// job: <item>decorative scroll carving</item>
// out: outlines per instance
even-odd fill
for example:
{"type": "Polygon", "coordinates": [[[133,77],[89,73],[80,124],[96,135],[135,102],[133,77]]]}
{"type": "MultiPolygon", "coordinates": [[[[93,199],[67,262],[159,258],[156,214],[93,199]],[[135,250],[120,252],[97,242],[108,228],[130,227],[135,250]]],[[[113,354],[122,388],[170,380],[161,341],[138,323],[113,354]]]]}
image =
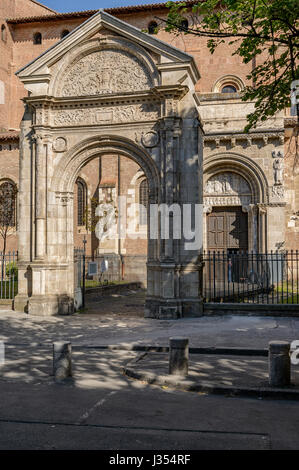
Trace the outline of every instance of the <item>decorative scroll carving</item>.
{"type": "Polygon", "coordinates": [[[54,126],[80,125],[91,125],[111,123],[120,123],[141,121],[150,120],[157,120],[159,117],[159,107],[150,103],[143,103],[145,104],[131,105],[127,105],[115,107],[90,108],[63,110],[56,111],[54,119],[54,126]]]}
{"type": "Polygon", "coordinates": [[[151,79],[145,67],[137,58],[125,51],[121,51],[111,48],[97,51],[83,57],[70,68],[65,76],[61,90],[60,95],[65,97],[70,96],[76,96],[97,95],[144,90],[151,87],[151,79]]]}
{"type": "Polygon", "coordinates": [[[274,185],[272,188],[272,196],[277,198],[282,199],[284,196],[284,189],[283,185],[279,184],[281,185],[274,185]]]}

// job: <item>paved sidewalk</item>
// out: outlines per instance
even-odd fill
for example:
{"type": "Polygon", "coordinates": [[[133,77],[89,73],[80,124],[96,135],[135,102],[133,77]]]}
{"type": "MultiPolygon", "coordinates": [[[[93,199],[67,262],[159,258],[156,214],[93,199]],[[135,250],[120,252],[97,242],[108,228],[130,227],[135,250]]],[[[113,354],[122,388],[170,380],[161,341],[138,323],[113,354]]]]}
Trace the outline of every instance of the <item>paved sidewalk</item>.
{"type": "Polygon", "coordinates": [[[20,344],[37,343],[44,344],[62,340],[69,340],[78,345],[85,345],[138,344],[166,346],[171,336],[187,336],[190,340],[190,346],[197,347],[212,346],[268,348],[268,341],[277,339],[290,341],[299,339],[299,318],[285,317],[263,317],[243,315],[221,315],[208,317],[190,318],[185,318],[177,320],[167,320],[145,319],[138,294],[131,293],[130,295],[122,295],[115,297],[103,298],[93,303],[91,308],[86,312],[70,316],[42,317],[35,317],[22,313],[6,310],[0,310],[0,339],[11,344],[20,344]]]}

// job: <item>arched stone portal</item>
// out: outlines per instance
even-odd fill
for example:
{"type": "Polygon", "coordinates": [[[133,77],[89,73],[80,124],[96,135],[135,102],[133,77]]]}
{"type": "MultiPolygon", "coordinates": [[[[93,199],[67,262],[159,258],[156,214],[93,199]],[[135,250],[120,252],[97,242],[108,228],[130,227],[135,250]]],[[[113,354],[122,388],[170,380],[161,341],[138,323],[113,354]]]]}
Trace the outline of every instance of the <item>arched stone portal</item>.
{"type": "MultiPolygon", "coordinates": [[[[230,152],[212,155],[206,158],[204,166],[203,185],[203,196],[204,206],[203,210],[206,215],[203,221],[204,233],[204,240],[203,245],[205,249],[217,250],[217,248],[209,239],[208,218],[219,213],[219,217],[224,220],[226,215],[231,218],[233,213],[238,225],[243,226],[243,231],[246,230],[246,236],[239,240],[240,244],[239,249],[246,251],[257,251],[262,252],[266,251],[266,229],[267,223],[265,207],[268,201],[268,195],[269,191],[268,184],[265,174],[256,162],[244,155],[230,152]]],[[[234,242],[232,239],[233,244],[221,243],[218,249],[221,251],[234,246],[234,242]]],[[[226,228],[230,230],[229,223],[226,228]]]]}
{"type": "Polygon", "coordinates": [[[171,223],[169,239],[163,239],[160,222],[156,238],[151,235],[151,218],[148,224],[148,247],[146,316],[161,318],[176,318],[187,313],[201,313],[201,266],[199,260],[201,246],[191,243],[190,230],[199,232],[201,227],[196,226],[195,205],[201,204],[202,133],[198,118],[197,106],[194,97],[194,85],[200,77],[192,57],[156,39],[101,11],[17,73],[30,95],[25,101],[26,109],[21,126],[19,230],[19,293],[15,300],[15,309],[37,314],[72,313],[74,303],[73,230],[73,190],[79,171],[89,160],[104,154],[124,155],[139,164],[149,183],[149,205],[164,204],[169,208],[171,217],[180,229],[180,237],[175,236],[171,223]],[[191,209],[189,234],[183,230],[183,210],[188,204],[191,209]]]}

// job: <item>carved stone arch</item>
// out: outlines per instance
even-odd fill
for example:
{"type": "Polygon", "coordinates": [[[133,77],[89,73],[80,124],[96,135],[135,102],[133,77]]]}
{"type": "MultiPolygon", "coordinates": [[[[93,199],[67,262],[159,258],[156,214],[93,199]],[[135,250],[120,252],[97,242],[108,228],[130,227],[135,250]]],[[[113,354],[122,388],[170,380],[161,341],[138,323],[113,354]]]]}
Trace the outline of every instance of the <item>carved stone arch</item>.
{"type": "MultiPolygon", "coordinates": [[[[160,77],[156,66],[150,54],[144,48],[129,40],[124,38],[111,36],[103,39],[99,38],[95,38],[84,41],[77,47],[70,51],[65,56],[53,71],[54,73],[49,85],[49,95],[54,96],[71,96],[71,94],[63,95],[63,88],[65,85],[65,81],[72,69],[81,61],[83,69],[85,67],[84,60],[91,54],[98,56],[106,51],[113,51],[120,59],[123,54],[134,66],[134,61],[138,67],[129,67],[131,71],[132,76],[136,76],[135,88],[131,91],[137,91],[136,87],[138,76],[138,71],[143,83],[147,77],[147,85],[142,89],[148,89],[160,84],[160,77]]],[[[131,90],[122,90],[126,92],[131,90]]],[[[77,93],[81,95],[82,93],[77,93]]]]}
{"type": "Polygon", "coordinates": [[[7,176],[0,176],[0,185],[5,182],[7,182],[13,184],[18,190],[19,183],[18,185],[18,180],[16,179],[14,175],[8,174],[5,175],[7,176]]]}
{"type": "Polygon", "coordinates": [[[98,156],[105,154],[118,154],[132,159],[141,167],[148,180],[150,197],[158,202],[159,196],[160,179],[158,170],[156,165],[147,151],[132,141],[126,138],[118,136],[97,136],[85,140],[81,142],[68,151],[58,165],[52,179],[51,188],[56,192],[62,192],[69,193],[73,191],[73,186],[82,167],[89,161],[98,156]]]}
{"type": "Polygon", "coordinates": [[[130,188],[135,187],[138,182],[140,179],[145,177],[143,170],[140,168],[134,175],[131,180],[130,183],[130,188]]]}
{"type": "Polygon", "coordinates": [[[243,81],[240,77],[233,75],[226,75],[217,79],[215,83],[213,84],[212,89],[211,91],[215,93],[220,93],[223,87],[227,85],[232,85],[236,88],[237,92],[239,92],[243,90],[245,86],[243,81]]]}
{"type": "MultiPolygon", "coordinates": [[[[93,158],[106,154],[124,156],[136,162],[146,175],[149,186],[149,204],[178,205],[178,211],[182,216],[187,202],[195,208],[191,215],[190,226],[195,227],[193,241],[182,229],[179,242],[176,236],[177,230],[171,230],[172,224],[183,225],[169,213],[170,236],[165,238],[160,221],[162,208],[155,206],[153,216],[149,213],[147,228],[147,291],[145,315],[154,318],[177,318],[187,314],[202,314],[202,301],[200,291],[202,266],[199,255],[202,243],[196,208],[202,201],[200,190],[202,170],[202,130],[195,121],[198,103],[195,97],[195,84],[200,77],[193,57],[100,10],[88,20],[17,73],[29,94],[26,100],[31,115],[25,114],[22,124],[25,138],[21,142],[21,158],[20,177],[22,196],[19,231],[19,291],[14,304],[16,309],[33,314],[73,313],[75,299],[73,199],[75,181],[82,167],[93,158]],[[66,78],[71,85],[62,93],[66,78]],[[94,63],[92,54],[99,56],[94,63]]],[[[119,216],[120,239],[126,238],[125,217],[119,216]]]]}
{"type": "Polygon", "coordinates": [[[240,154],[229,152],[231,153],[221,153],[210,156],[204,160],[203,187],[204,187],[210,177],[218,173],[229,172],[236,173],[242,176],[250,186],[252,194],[252,204],[263,203],[268,203],[269,186],[265,174],[258,164],[248,157],[240,154]]]}

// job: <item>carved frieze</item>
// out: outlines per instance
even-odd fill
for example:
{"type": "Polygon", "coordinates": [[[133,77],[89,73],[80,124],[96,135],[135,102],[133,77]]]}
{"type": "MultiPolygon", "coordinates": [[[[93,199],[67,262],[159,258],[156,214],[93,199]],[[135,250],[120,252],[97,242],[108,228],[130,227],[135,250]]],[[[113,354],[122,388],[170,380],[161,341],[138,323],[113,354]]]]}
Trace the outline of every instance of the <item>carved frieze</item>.
{"type": "Polygon", "coordinates": [[[111,123],[121,123],[142,121],[151,120],[157,120],[159,117],[159,108],[157,105],[150,103],[140,103],[142,104],[127,105],[111,107],[101,107],[78,109],[58,110],[54,112],[54,125],[57,126],[84,125],[93,125],[111,123]]]}
{"type": "Polygon", "coordinates": [[[233,206],[235,205],[240,206],[240,205],[244,206],[248,206],[251,202],[251,197],[249,196],[213,196],[211,197],[206,197],[205,196],[204,201],[207,206],[233,206]]]}
{"type": "Polygon", "coordinates": [[[80,60],[70,67],[65,76],[60,91],[60,96],[66,97],[73,96],[102,95],[123,92],[135,92],[138,90],[146,90],[152,86],[151,79],[143,63],[130,53],[112,48],[93,52],[81,58],[80,60]]]}

